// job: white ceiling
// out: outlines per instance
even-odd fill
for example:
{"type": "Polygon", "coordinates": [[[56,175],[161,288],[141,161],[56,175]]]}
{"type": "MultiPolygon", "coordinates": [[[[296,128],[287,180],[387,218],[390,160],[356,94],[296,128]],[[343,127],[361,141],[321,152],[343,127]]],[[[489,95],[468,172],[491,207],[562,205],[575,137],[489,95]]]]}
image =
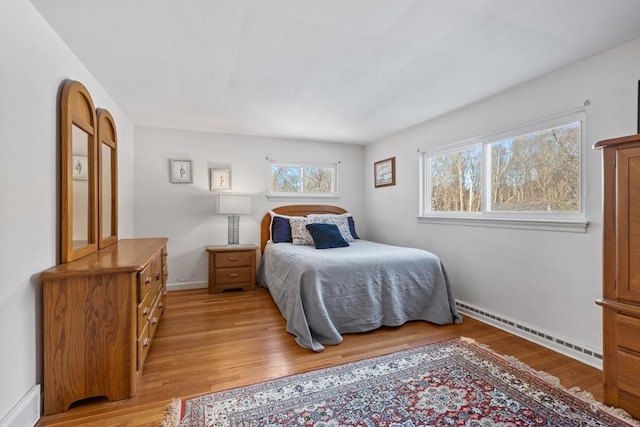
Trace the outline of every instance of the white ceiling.
{"type": "Polygon", "coordinates": [[[251,1],[157,0],[32,0],[33,4],[135,124],[173,128],[354,143],[370,142],[640,37],[640,0],[351,0],[255,0],[251,1]]]}

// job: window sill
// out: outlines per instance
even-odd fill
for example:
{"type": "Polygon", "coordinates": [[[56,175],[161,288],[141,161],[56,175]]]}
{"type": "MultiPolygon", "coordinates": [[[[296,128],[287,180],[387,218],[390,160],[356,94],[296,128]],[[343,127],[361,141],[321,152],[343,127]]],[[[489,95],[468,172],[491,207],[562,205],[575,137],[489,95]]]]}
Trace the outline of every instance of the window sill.
{"type": "Polygon", "coordinates": [[[291,195],[292,196],[286,195],[271,195],[267,194],[266,196],[268,200],[273,201],[337,201],[341,199],[337,196],[313,196],[291,195]]]}
{"type": "Polygon", "coordinates": [[[450,225],[457,225],[496,228],[514,229],[537,230],[564,232],[585,233],[589,223],[585,220],[569,220],[547,219],[523,219],[509,218],[465,217],[443,216],[421,216],[417,218],[419,223],[424,223],[450,225]]]}

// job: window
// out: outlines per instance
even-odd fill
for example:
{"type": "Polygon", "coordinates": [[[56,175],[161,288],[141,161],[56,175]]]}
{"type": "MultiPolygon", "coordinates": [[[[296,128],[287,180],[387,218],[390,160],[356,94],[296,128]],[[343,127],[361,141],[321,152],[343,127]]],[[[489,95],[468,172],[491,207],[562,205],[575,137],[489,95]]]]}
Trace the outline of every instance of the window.
{"type": "Polygon", "coordinates": [[[337,197],[337,164],[322,164],[285,161],[269,160],[269,180],[270,184],[269,193],[269,197],[337,197]]]}
{"type": "Polygon", "coordinates": [[[441,212],[476,212],[481,211],[482,205],[482,147],[478,145],[462,150],[429,157],[429,177],[431,185],[431,210],[441,212]]]}
{"type": "Polygon", "coordinates": [[[507,220],[518,221],[527,220],[575,223],[584,230],[586,226],[581,199],[581,187],[583,132],[584,113],[578,113],[525,126],[496,134],[467,141],[422,154],[421,165],[421,218],[465,218],[484,221],[507,220]]]}

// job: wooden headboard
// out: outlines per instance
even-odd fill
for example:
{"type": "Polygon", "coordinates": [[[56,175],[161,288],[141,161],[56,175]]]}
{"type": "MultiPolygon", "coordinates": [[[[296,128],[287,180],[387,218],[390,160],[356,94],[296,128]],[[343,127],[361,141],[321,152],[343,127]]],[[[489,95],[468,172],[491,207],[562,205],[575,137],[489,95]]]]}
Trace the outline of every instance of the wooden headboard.
{"type": "MultiPolygon", "coordinates": [[[[278,207],[273,209],[274,212],[279,214],[291,216],[305,216],[308,214],[316,213],[325,214],[337,214],[348,213],[345,209],[339,207],[327,205],[289,205],[278,207]]],[[[270,231],[271,217],[268,212],[263,218],[261,224],[261,238],[260,249],[262,253],[270,237],[270,231]]]]}

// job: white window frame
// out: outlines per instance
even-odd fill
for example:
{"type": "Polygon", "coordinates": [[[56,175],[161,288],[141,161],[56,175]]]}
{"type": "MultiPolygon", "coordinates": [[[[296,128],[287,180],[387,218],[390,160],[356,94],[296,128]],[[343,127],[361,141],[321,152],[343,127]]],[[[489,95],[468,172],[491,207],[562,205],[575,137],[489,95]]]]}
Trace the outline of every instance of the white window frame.
{"type": "Polygon", "coordinates": [[[578,110],[572,112],[457,143],[421,152],[419,160],[419,222],[455,225],[558,231],[577,232],[585,232],[588,224],[585,213],[585,166],[584,157],[586,142],[585,110],[578,110]],[[490,156],[490,144],[503,140],[556,127],[571,124],[579,121],[581,127],[580,156],[580,199],[578,212],[510,212],[490,210],[491,189],[490,185],[491,179],[491,161],[486,161],[490,156]],[[482,146],[483,189],[482,194],[482,210],[478,212],[448,212],[431,210],[431,165],[430,158],[466,150],[476,146],[482,146]]]}
{"type": "Polygon", "coordinates": [[[284,160],[268,159],[268,187],[267,198],[270,200],[313,200],[332,201],[339,200],[338,189],[338,163],[303,162],[299,161],[284,160]],[[272,179],[272,166],[297,167],[301,169],[302,191],[298,192],[274,192],[271,187],[272,179]],[[319,168],[332,169],[333,179],[333,191],[329,193],[323,193],[305,192],[304,187],[304,169],[311,167],[315,167],[319,168]]]}

